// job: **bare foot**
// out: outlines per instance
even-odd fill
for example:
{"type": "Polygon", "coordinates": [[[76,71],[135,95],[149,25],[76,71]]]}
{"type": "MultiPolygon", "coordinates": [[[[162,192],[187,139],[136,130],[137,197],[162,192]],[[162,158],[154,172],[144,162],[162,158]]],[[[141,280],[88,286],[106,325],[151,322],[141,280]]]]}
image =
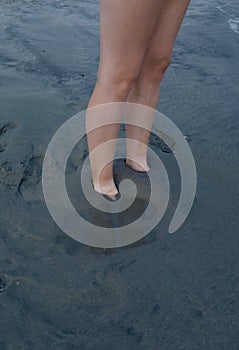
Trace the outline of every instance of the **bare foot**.
{"type": "Polygon", "coordinates": [[[147,163],[147,161],[145,157],[140,157],[136,159],[135,160],[135,161],[130,159],[126,159],[125,163],[131,168],[134,170],[138,172],[148,172],[150,169],[147,163]]]}
{"type": "Polygon", "coordinates": [[[112,179],[99,183],[94,183],[92,180],[93,190],[105,196],[110,198],[112,200],[116,200],[119,193],[114,183],[113,179],[112,179]]]}

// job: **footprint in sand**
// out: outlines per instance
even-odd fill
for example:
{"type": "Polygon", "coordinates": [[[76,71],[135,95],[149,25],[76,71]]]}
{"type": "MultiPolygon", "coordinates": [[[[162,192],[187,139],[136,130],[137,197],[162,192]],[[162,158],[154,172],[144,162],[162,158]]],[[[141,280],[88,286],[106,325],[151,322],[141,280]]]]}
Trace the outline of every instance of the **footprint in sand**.
{"type": "Polygon", "coordinates": [[[1,123],[0,126],[0,153],[5,151],[7,147],[10,142],[13,130],[17,127],[17,126],[16,122],[12,121],[7,121],[9,122],[1,123]]]}
{"type": "Polygon", "coordinates": [[[39,155],[37,156],[33,156],[28,159],[24,172],[23,172],[21,180],[18,186],[18,191],[26,200],[31,201],[39,200],[40,197],[41,199],[41,179],[42,165],[44,156],[43,155],[39,155]]]}
{"type": "Polygon", "coordinates": [[[7,277],[9,276],[4,275],[0,275],[0,293],[2,293],[6,291],[10,286],[12,282],[11,278],[7,277]]]}

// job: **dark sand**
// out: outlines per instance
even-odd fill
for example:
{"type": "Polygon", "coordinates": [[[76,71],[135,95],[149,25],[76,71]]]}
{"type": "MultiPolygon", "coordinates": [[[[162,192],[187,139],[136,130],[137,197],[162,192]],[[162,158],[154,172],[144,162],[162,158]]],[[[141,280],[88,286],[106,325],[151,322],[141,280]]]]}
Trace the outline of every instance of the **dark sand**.
{"type": "MultiPolygon", "coordinates": [[[[198,174],[197,194],[190,216],[175,235],[166,234],[173,211],[169,211],[153,232],[140,242],[122,249],[104,251],[87,247],[71,239],[55,225],[46,207],[41,189],[41,167],[48,143],[59,126],[76,113],[85,109],[96,79],[99,54],[99,10],[97,1],[3,0],[0,4],[0,19],[1,36],[0,47],[0,101],[1,105],[0,126],[0,205],[1,215],[0,238],[0,350],[55,349],[59,350],[84,349],[144,349],[161,350],[188,349],[238,350],[239,346],[239,256],[238,199],[239,146],[238,142],[239,74],[239,36],[237,24],[239,9],[237,2],[193,0],[175,46],[173,61],[164,79],[158,109],[172,119],[184,134],[190,135],[190,146],[194,155],[198,174]]],[[[168,169],[176,191],[178,183],[172,154],[163,152],[157,147],[168,169]]],[[[82,163],[83,152],[72,158],[70,173],[82,163]]],[[[169,207],[175,208],[176,202],[172,196],[169,207]]],[[[97,222],[97,212],[91,214],[97,222]]],[[[85,212],[91,216],[90,209],[85,212]]]]}

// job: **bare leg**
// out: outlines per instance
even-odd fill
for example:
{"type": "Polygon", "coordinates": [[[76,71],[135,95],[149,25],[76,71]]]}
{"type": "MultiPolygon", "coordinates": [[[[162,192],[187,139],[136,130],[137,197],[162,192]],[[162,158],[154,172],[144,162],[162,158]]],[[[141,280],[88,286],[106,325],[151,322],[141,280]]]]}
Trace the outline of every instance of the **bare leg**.
{"type": "MultiPolygon", "coordinates": [[[[141,104],[152,107],[155,111],[159,96],[160,84],[165,72],[171,61],[171,57],[174,43],[184,17],[189,4],[190,0],[162,0],[162,1],[152,39],[146,55],[142,64],[140,73],[136,82],[130,92],[127,101],[141,104]]],[[[127,164],[137,171],[148,171],[149,169],[147,162],[147,149],[150,132],[143,128],[151,128],[154,117],[154,113],[150,112],[144,116],[140,116],[140,124],[142,128],[137,127],[129,124],[134,122],[135,118],[139,118],[139,116],[129,113],[126,116],[126,123],[130,123],[126,126],[127,146],[127,164]],[[131,143],[130,139],[142,142],[137,144],[137,142],[131,143]]]]}
{"type": "Polygon", "coordinates": [[[102,169],[102,165],[107,159],[112,160],[115,151],[115,147],[106,147],[104,152],[95,152],[94,156],[90,154],[96,147],[111,139],[117,138],[119,127],[116,123],[119,119],[120,115],[119,111],[114,111],[114,114],[106,116],[104,110],[100,112],[96,113],[97,109],[90,108],[104,103],[125,101],[139,73],[142,62],[145,55],[147,46],[152,35],[160,5],[160,0],[122,0],[118,1],[114,0],[101,0],[100,9],[100,60],[98,78],[93,93],[89,102],[86,118],[86,132],[96,126],[97,119],[101,120],[104,118],[111,120],[111,124],[94,130],[87,133],[88,146],[89,150],[92,175],[95,190],[104,194],[113,195],[118,192],[113,180],[112,167],[112,162],[109,161],[108,165],[102,169]]]}

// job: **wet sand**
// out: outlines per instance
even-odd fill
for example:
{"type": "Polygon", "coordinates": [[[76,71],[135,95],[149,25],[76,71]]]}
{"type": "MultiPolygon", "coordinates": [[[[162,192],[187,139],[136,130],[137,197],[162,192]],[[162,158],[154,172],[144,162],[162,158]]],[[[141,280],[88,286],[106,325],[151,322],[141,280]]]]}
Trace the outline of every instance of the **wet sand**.
{"type": "MultiPolygon", "coordinates": [[[[0,3],[1,32],[0,53],[0,214],[0,349],[63,349],[150,349],[155,350],[194,349],[237,350],[239,346],[239,291],[238,174],[239,170],[238,117],[239,72],[238,68],[239,36],[237,32],[238,6],[234,0],[229,4],[222,0],[209,2],[196,0],[192,2],[174,49],[173,61],[164,78],[158,109],[170,118],[188,138],[196,162],[198,181],[196,198],[189,217],[177,233],[170,235],[166,231],[176,204],[178,186],[178,174],[172,153],[167,153],[152,137],[151,146],[157,148],[168,170],[175,194],[170,199],[169,209],[160,224],[143,240],[123,249],[101,250],[87,247],[71,239],[57,227],[47,210],[42,193],[41,176],[43,158],[50,139],[61,124],[86,107],[96,79],[99,54],[99,10],[97,1],[8,0],[0,3]]],[[[83,163],[84,151],[75,154],[69,166],[71,175],[83,163]]],[[[86,215],[99,221],[98,213],[85,206],[86,215]]],[[[76,184],[71,181],[72,197],[76,200],[76,184]]],[[[143,180],[139,177],[137,181],[141,187],[143,180]]]]}

